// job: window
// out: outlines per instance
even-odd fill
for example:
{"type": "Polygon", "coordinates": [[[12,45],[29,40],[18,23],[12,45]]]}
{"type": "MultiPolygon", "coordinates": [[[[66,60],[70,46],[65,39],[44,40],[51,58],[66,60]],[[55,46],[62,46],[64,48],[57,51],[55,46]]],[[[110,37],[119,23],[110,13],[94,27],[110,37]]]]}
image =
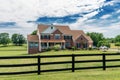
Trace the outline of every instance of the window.
{"type": "Polygon", "coordinates": [[[29,48],[38,48],[38,42],[29,42],[29,48]]]}
{"type": "Polygon", "coordinates": [[[38,42],[35,42],[34,45],[37,49],[38,46],[38,42]]]}
{"type": "Polygon", "coordinates": [[[70,42],[66,42],[65,45],[66,47],[70,47],[71,46],[70,42]]]}
{"type": "Polygon", "coordinates": [[[76,43],[77,48],[80,48],[81,47],[80,43],[76,43]]]}
{"type": "Polygon", "coordinates": [[[67,39],[72,40],[72,36],[65,35],[64,38],[65,39],[67,39]]]}
{"type": "Polygon", "coordinates": [[[53,29],[52,25],[51,28],[52,29],[53,29]]]}
{"type": "Polygon", "coordinates": [[[47,43],[41,43],[41,45],[42,49],[48,48],[47,47],[47,43]]]}
{"type": "Polygon", "coordinates": [[[85,48],[87,48],[87,43],[86,43],[82,46],[85,48]]]}
{"type": "Polygon", "coordinates": [[[60,39],[60,34],[55,34],[55,39],[60,39]]]}
{"type": "Polygon", "coordinates": [[[50,35],[41,35],[41,39],[50,39],[50,35]]]}
{"type": "Polygon", "coordinates": [[[33,42],[29,42],[29,47],[32,48],[33,48],[33,42]]]}

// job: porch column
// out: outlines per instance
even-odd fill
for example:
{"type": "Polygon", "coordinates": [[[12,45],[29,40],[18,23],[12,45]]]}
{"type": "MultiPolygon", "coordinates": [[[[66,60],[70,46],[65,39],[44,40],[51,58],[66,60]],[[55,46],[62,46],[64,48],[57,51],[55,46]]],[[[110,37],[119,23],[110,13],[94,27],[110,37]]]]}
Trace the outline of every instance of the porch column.
{"type": "Polygon", "coordinates": [[[42,46],[41,48],[41,42],[39,42],[39,50],[41,53],[42,49],[41,50],[42,46]]]}
{"type": "Polygon", "coordinates": [[[64,50],[65,48],[65,42],[63,43],[64,45],[64,50]]]}
{"type": "Polygon", "coordinates": [[[61,43],[61,50],[63,48],[62,41],[61,43]]]}
{"type": "Polygon", "coordinates": [[[49,42],[47,42],[47,48],[49,48],[49,42]]]}

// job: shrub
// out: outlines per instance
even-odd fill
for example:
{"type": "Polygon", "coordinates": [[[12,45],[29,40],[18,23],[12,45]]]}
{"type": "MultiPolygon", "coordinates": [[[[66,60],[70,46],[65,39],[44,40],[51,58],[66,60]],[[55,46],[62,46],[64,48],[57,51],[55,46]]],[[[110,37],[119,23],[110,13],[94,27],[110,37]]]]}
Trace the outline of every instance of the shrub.
{"type": "Polygon", "coordinates": [[[54,45],[53,49],[56,51],[60,50],[61,48],[61,46],[59,45],[54,45]]]}
{"type": "Polygon", "coordinates": [[[92,50],[92,47],[87,48],[90,50],[92,50]]]}
{"type": "Polygon", "coordinates": [[[76,46],[73,46],[72,49],[73,51],[77,49],[76,46]]]}
{"type": "Polygon", "coordinates": [[[47,48],[46,51],[51,51],[51,48],[47,48]]]}

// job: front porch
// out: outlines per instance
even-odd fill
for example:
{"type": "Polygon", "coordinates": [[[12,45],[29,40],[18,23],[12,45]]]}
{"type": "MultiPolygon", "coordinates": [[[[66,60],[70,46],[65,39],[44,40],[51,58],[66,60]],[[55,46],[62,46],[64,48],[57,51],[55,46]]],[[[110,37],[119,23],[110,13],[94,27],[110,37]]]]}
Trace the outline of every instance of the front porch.
{"type": "Polygon", "coordinates": [[[55,43],[45,42],[43,43],[42,41],[41,46],[41,48],[42,50],[50,48],[52,48],[56,45],[60,45],[61,49],[65,49],[65,43],[61,42],[59,43],[55,43]]]}
{"type": "Polygon", "coordinates": [[[48,48],[52,48],[56,45],[60,45],[61,49],[65,49],[65,40],[42,40],[41,43],[41,50],[48,49],[48,48]]]}

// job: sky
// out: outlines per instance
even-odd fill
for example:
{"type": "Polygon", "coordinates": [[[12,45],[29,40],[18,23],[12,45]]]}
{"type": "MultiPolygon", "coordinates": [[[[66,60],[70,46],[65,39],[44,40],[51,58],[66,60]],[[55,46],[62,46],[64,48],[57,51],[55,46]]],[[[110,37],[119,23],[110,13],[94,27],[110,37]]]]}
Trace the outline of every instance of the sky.
{"type": "Polygon", "coordinates": [[[38,24],[46,24],[63,25],[67,25],[72,29],[82,30],[87,33],[88,32],[96,32],[103,33],[105,37],[107,37],[111,38],[116,36],[120,34],[120,0],[0,0],[0,33],[4,32],[8,32],[10,35],[14,33],[18,33],[22,34],[26,36],[36,29],[38,24]]]}

